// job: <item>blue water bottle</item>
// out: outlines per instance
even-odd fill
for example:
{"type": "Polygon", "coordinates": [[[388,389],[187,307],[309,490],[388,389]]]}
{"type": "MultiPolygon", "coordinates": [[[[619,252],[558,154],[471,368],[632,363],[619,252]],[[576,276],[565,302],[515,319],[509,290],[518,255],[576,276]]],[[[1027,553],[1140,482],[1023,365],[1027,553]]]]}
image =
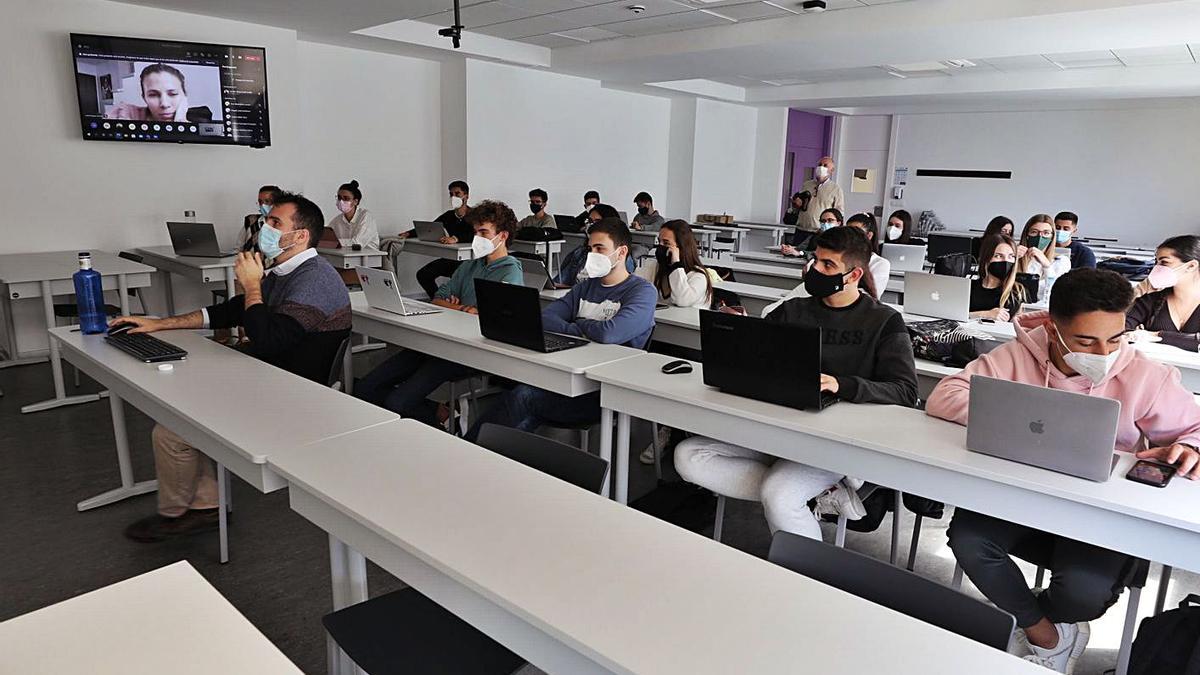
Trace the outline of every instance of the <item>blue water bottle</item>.
{"type": "Polygon", "coordinates": [[[101,274],[92,269],[92,264],[90,252],[79,252],[78,259],[80,268],[73,276],[73,280],[77,304],[79,323],[84,334],[96,334],[105,332],[107,328],[107,322],[101,274]]]}

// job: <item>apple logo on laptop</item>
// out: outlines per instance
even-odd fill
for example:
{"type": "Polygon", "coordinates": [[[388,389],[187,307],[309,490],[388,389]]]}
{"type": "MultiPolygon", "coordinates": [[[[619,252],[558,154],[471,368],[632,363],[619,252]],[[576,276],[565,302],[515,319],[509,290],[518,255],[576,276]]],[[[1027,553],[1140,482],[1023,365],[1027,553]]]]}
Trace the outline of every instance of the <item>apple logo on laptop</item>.
{"type": "Polygon", "coordinates": [[[906,257],[905,255],[901,255],[899,258],[899,261],[902,262],[906,261],[906,257]]]}
{"type": "Polygon", "coordinates": [[[930,299],[935,302],[937,302],[941,300],[940,292],[935,291],[930,293],[930,299]]]}
{"type": "Polygon", "coordinates": [[[1036,421],[1030,422],[1029,427],[1030,431],[1035,434],[1044,434],[1044,424],[1042,420],[1038,420],[1036,421]]]}

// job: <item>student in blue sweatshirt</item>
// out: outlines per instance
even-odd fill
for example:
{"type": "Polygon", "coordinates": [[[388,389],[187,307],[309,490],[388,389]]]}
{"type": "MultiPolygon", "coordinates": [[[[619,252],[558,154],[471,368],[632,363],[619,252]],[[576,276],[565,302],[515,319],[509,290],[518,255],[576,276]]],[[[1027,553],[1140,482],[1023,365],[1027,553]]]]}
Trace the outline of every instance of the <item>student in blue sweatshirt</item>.
{"type": "MultiPolygon", "coordinates": [[[[589,231],[587,260],[584,267],[587,279],[574,285],[568,293],[544,309],[542,316],[544,330],[583,337],[595,342],[645,348],[654,327],[654,313],[658,292],[649,282],[629,273],[625,265],[632,243],[629,230],[619,219],[605,218],[593,224],[589,231]]],[[[568,426],[598,421],[600,416],[599,391],[572,398],[523,384],[510,391],[491,409],[480,417],[468,434],[468,439],[474,440],[482,424],[491,422],[531,432],[545,423],[568,426]]]]}

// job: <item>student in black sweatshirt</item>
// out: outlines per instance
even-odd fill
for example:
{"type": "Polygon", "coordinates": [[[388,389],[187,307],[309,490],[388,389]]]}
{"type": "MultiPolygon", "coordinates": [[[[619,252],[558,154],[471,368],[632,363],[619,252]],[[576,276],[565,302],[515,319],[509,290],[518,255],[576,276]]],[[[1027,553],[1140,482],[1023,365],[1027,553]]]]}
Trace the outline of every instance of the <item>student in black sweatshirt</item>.
{"type": "MultiPolygon", "coordinates": [[[[869,268],[870,244],[858,228],[840,227],[816,235],[815,262],[805,275],[804,284],[809,296],[790,299],[768,314],[765,320],[821,327],[823,332],[821,388],[848,402],[915,406],[917,399],[917,380],[911,343],[901,315],[873,298],[869,268]]],[[[830,489],[841,511],[853,518],[864,513],[853,486],[841,475],[708,438],[694,437],[677,445],[674,465],[684,479],[731,498],[762,501],[771,531],[782,530],[817,539],[821,536],[819,524],[807,502],[830,489]]]]}
{"type": "MultiPolygon", "coordinates": [[[[469,198],[469,186],[464,180],[454,180],[448,186],[451,209],[434,219],[443,225],[448,235],[440,239],[443,244],[450,244],[473,241],[474,227],[466,220],[470,209],[468,202],[469,198]]],[[[432,301],[440,285],[439,278],[450,279],[460,264],[460,261],[438,258],[427,264],[417,271],[416,275],[418,282],[432,301]]]]}

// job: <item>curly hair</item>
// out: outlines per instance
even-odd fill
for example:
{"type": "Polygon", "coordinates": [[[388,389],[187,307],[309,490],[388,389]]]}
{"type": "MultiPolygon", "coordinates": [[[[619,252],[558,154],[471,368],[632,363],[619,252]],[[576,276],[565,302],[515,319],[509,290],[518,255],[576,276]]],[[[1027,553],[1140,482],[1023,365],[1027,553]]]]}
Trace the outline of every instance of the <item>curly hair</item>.
{"type": "Polygon", "coordinates": [[[473,228],[481,224],[488,223],[493,225],[497,233],[504,232],[509,233],[505,243],[512,243],[518,229],[518,222],[512,209],[502,202],[494,200],[484,200],[475,206],[466,214],[465,221],[473,228]]]}

